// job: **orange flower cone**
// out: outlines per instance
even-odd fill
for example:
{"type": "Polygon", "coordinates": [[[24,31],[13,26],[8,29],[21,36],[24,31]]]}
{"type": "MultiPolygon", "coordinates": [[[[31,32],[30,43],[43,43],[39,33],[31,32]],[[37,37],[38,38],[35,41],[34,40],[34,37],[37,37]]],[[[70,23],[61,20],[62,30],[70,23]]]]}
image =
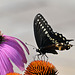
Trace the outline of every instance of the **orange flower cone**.
{"type": "Polygon", "coordinates": [[[9,73],[7,74],[5,75],[21,75],[23,74],[15,73],[9,73]]]}
{"type": "Polygon", "coordinates": [[[24,75],[58,75],[56,74],[57,70],[53,64],[42,60],[36,60],[38,61],[34,61],[29,64],[26,70],[24,75]]]}

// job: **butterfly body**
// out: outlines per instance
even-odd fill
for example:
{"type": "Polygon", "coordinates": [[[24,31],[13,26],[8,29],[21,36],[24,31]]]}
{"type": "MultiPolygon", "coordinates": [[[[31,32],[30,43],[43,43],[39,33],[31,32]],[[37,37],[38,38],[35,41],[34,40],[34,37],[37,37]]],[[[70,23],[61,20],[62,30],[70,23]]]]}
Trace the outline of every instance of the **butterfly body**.
{"type": "Polygon", "coordinates": [[[65,50],[71,49],[70,48],[74,45],[69,44],[70,41],[74,41],[72,40],[68,40],[61,34],[53,31],[53,30],[46,20],[45,19],[41,14],[37,14],[35,17],[34,22],[34,33],[37,45],[38,45],[38,48],[39,49],[35,50],[41,54],[49,53],[58,54],[56,50],[62,50],[60,51],[65,50]]]}

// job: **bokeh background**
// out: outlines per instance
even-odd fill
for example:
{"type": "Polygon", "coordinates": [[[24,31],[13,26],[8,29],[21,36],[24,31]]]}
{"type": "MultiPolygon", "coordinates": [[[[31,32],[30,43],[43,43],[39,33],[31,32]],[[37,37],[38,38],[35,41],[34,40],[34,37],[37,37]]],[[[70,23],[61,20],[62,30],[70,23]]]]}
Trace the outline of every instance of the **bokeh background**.
{"type": "MultiPolygon", "coordinates": [[[[33,22],[34,18],[37,13],[41,13],[46,19],[49,23],[53,29],[53,30],[61,33],[69,39],[75,39],[75,0],[0,0],[0,29],[2,32],[4,34],[16,37],[20,39],[24,42],[26,42],[35,46],[36,47],[37,47],[34,36],[33,26],[33,22]]],[[[53,63],[56,67],[58,69],[59,73],[58,75],[75,75],[75,46],[73,46],[70,50],[66,51],[58,51],[58,55],[48,54],[47,54],[49,58],[49,62],[53,63]]],[[[33,50],[33,48],[29,46],[28,46],[30,53],[30,55],[27,55],[26,50],[25,53],[27,57],[28,62],[25,66],[25,69],[27,65],[32,61],[33,61],[33,56],[35,56],[37,54],[35,50],[33,50]]],[[[14,71],[17,72],[22,73],[24,72],[21,72],[13,63],[14,67],[14,71]]],[[[74,45],[75,45],[75,42],[70,42],[74,45]]]]}

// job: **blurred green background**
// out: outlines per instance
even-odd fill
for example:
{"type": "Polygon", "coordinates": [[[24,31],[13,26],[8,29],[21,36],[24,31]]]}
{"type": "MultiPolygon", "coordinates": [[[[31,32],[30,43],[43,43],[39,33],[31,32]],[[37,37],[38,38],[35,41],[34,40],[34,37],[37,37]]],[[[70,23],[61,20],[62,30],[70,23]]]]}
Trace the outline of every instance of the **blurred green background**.
{"type": "MultiPolygon", "coordinates": [[[[71,39],[75,39],[75,1],[73,0],[0,0],[0,29],[2,32],[4,34],[16,37],[20,39],[24,42],[26,42],[33,45],[37,47],[34,36],[33,25],[33,21],[36,14],[41,13],[46,19],[49,23],[53,29],[53,30],[63,34],[63,35],[67,37],[65,38],[71,39]]],[[[58,69],[59,73],[58,75],[74,75],[75,71],[75,46],[73,46],[70,50],[66,51],[58,51],[58,55],[48,54],[47,54],[49,58],[49,62],[53,63],[56,67],[58,69]]],[[[33,50],[33,48],[29,46],[28,46],[30,53],[29,57],[25,51],[25,53],[27,57],[28,61],[27,65],[26,66],[25,64],[25,69],[26,67],[32,60],[33,62],[33,56],[37,54],[35,50],[33,50]]],[[[22,72],[21,72],[15,65],[14,68],[15,72],[24,73],[22,72]]],[[[75,42],[70,42],[74,45],[75,45],[75,42]]]]}

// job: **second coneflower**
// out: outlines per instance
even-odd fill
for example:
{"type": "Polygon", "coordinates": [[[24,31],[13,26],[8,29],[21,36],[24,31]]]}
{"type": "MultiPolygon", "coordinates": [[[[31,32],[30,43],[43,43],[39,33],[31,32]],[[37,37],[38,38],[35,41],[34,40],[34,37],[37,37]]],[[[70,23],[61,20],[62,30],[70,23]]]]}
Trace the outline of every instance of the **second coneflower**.
{"type": "Polygon", "coordinates": [[[56,74],[57,70],[53,64],[45,61],[39,60],[35,61],[34,61],[29,64],[26,70],[24,75],[58,75],[56,74]]]}

